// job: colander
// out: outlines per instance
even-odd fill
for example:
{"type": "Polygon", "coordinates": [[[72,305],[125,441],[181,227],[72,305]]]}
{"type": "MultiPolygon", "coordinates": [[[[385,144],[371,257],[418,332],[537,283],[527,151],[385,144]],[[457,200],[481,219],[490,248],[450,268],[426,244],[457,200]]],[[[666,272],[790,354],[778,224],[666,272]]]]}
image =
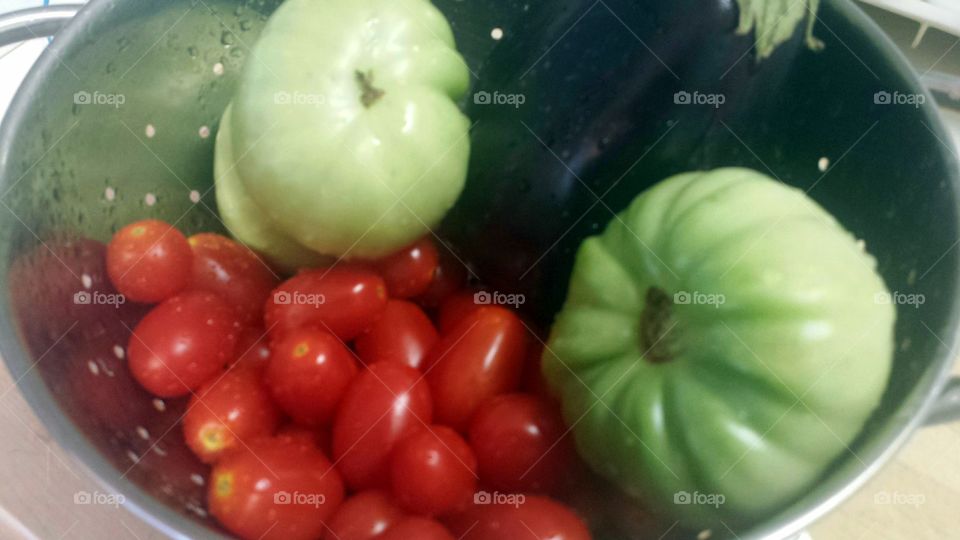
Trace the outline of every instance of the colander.
{"type": "MultiPolygon", "coordinates": [[[[731,112],[701,116],[661,100],[649,108],[619,79],[608,83],[595,71],[602,33],[630,30],[629,20],[597,27],[600,14],[614,11],[603,1],[556,0],[557,19],[542,21],[548,26],[586,5],[584,31],[560,28],[552,42],[523,42],[529,4],[513,0],[435,0],[452,23],[459,46],[475,76],[497,80],[497,67],[486,59],[544,55],[537,69],[565,71],[554,87],[524,87],[520,81],[499,80],[501,92],[515,86],[528,94],[526,108],[512,116],[496,113],[475,127],[473,160],[466,194],[442,230],[483,281],[519,280],[542,309],[532,314],[545,325],[562,298],[574,247],[643,188],[678,170],[733,165],[755,167],[806,190],[866,243],[891,291],[923,296],[923,306],[899,305],[895,365],[883,402],[854,443],[811,491],[763,520],[711,531],[711,537],[786,538],[796,534],[865,483],[922,423],[958,418],[960,385],[947,379],[957,347],[960,224],[957,161],[930,95],[921,88],[903,56],[849,0],[823,0],[815,29],[825,48],[816,53],[797,46],[764,62],[779,76],[767,78],[750,54],[723,84],[743,99],[731,112]],[[598,204],[573,179],[624,179],[598,204]],[[881,92],[924,97],[921,107],[884,103],[881,92]],[[551,121],[550,111],[564,111],[566,122],[551,121]]],[[[185,402],[151,398],[130,379],[124,364],[126,341],[144,307],[92,302],[93,295],[111,292],[103,277],[103,242],[124,223],[147,217],[169,220],[188,233],[225,230],[217,216],[212,188],[213,135],[255,39],[278,0],[92,0],[53,40],[20,88],[0,130],[0,349],[10,372],[47,429],[109,490],[125,495],[127,507],[167,535],[177,538],[220,538],[226,535],[205,512],[204,483],[208,470],[185,449],[178,426],[185,402]]],[[[597,538],[687,538],[706,535],[649,514],[595,481],[569,497],[596,525],[597,538]]],[[[76,9],[62,6],[0,18],[0,44],[53,33],[76,9]]],[[[716,16],[723,31],[732,35],[736,20],[735,2],[675,3],[693,22],[716,16]]],[[[696,35],[663,37],[668,21],[655,20],[632,32],[618,52],[695,39],[696,35]]],[[[482,103],[464,104],[476,112],[482,103]]]]}

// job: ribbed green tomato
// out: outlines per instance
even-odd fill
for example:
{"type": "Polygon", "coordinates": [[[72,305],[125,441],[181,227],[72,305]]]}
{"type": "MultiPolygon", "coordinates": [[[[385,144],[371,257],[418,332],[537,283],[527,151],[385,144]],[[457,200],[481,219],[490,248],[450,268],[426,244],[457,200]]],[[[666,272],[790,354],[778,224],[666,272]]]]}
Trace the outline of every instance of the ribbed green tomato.
{"type": "Polygon", "coordinates": [[[376,259],[411,243],[440,221],[459,195],[464,184],[469,156],[469,121],[456,104],[469,87],[469,70],[457,51],[448,21],[428,0],[286,0],[271,17],[247,61],[233,105],[233,145],[238,159],[237,172],[247,194],[283,234],[321,254],[376,259]]]}
{"type": "Polygon", "coordinates": [[[755,518],[802,494],[847,447],[877,405],[887,383],[891,365],[895,311],[889,303],[876,301],[888,292],[875,270],[875,261],[834,218],[802,192],[747,169],[729,168],[673,176],[643,193],[599,235],[585,240],[578,251],[566,304],[555,322],[543,360],[544,375],[562,398],[565,418],[573,427],[580,454],[596,470],[621,487],[690,526],[719,526],[718,520],[755,518]]]}
{"type": "Polygon", "coordinates": [[[222,118],[217,135],[214,164],[215,190],[219,214],[231,235],[243,241],[247,246],[264,255],[273,263],[286,270],[293,271],[300,268],[320,266],[330,262],[330,258],[319,254],[300,244],[280,230],[247,193],[237,173],[234,151],[232,147],[232,106],[228,106],[222,118]]]}

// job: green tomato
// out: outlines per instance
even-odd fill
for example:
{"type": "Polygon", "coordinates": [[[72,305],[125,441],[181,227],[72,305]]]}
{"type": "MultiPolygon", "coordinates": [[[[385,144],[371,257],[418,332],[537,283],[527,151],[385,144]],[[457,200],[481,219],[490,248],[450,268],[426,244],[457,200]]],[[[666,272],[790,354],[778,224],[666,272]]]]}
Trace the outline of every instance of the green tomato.
{"type": "Polygon", "coordinates": [[[879,402],[891,368],[895,310],[883,297],[888,291],[875,270],[875,261],[835,219],[802,192],[747,169],[731,168],[673,176],[643,193],[599,235],[585,240],[578,251],[566,302],[553,327],[543,361],[544,375],[563,401],[564,416],[573,427],[578,450],[591,467],[627,491],[690,526],[720,526],[719,520],[754,519],[794,499],[815,483],[831,462],[842,455],[879,402]]]}
{"type": "Polygon", "coordinates": [[[321,266],[330,262],[330,258],[319,254],[298,243],[280,230],[248,195],[238,177],[231,140],[232,128],[232,106],[228,106],[222,118],[217,135],[214,164],[215,190],[219,215],[230,233],[249,247],[265,256],[274,264],[287,271],[293,271],[300,268],[321,266]]]}
{"type": "Polygon", "coordinates": [[[469,70],[456,49],[449,23],[428,0],[288,0],[275,12],[264,29],[245,68],[233,108],[233,144],[238,154],[238,175],[246,191],[281,232],[318,253],[354,258],[373,258],[385,255],[415,240],[440,221],[458,197],[465,181],[469,154],[469,121],[456,104],[469,87],[469,70]]]}

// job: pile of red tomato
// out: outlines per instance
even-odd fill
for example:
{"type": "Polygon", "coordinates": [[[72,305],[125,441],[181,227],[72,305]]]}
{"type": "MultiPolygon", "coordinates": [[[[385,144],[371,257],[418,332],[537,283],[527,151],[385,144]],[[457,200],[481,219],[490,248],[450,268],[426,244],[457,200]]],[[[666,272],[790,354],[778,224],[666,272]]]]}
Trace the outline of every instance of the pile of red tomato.
{"type": "Polygon", "coordinates": [[[111,281],[128,300],[156,304],[132,331],[127,353],[131,375],[156,397],[191,397],[182,427],[186,443],[212,470],[208,482],[209,512],[228,530],[243,538],[367,540],[522,539],[580,540],[590,538],[586,526],[569,508],[551,498],[576,460],[556,405],[540,383],[537,340],[522,319],[510,308],[475,303],[463,268],[426,238],[382,260],[302,270],[284,282],[251,251],[228,238],[207,232],[187,238],[168,223],[145,219],[121,229],[107,246],[107,268],[111,281]]]}

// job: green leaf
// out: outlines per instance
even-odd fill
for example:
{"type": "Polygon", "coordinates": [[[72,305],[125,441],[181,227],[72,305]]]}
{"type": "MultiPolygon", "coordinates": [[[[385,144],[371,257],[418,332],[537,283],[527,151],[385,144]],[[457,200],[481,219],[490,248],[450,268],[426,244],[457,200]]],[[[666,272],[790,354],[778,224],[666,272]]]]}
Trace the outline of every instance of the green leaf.
{"type": "Polygon", "coordinates": [[[780,44],[788,40],[800,24],[806,19],[805,38],[807,46],[813,50],[821,50],[825,44],[813,35],[813,26],[817,19],[816,15],[820,0],[737,0],[740,7],[740,20],[736,33],[744,35],[753,30],[756,37],[757,60],[768,58],[780,44]]]}

